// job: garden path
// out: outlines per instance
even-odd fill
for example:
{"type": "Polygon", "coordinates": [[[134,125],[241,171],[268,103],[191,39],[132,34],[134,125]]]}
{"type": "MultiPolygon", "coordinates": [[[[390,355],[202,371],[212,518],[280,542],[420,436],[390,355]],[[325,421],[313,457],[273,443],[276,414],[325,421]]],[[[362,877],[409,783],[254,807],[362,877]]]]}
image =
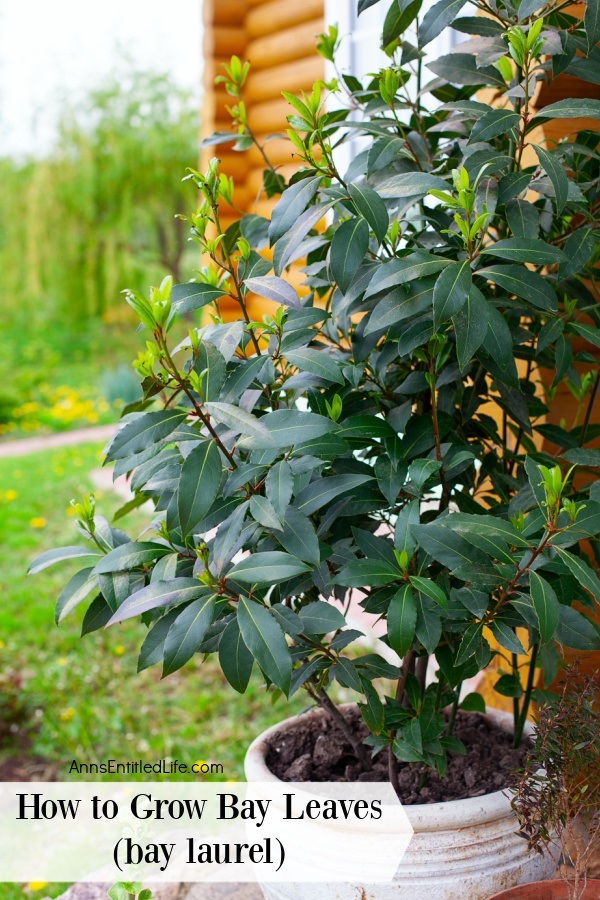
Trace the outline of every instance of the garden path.
{"type": "Polygon", "coordinates": [[[29,438],[13,440],[0,443],[0,458],[19,457],[36,451],[74,445],[82,443],[105,441],[111,437],[115,430],[115,425],[106,425],[79,429],[56,433],[36,436],[29,438]]]}

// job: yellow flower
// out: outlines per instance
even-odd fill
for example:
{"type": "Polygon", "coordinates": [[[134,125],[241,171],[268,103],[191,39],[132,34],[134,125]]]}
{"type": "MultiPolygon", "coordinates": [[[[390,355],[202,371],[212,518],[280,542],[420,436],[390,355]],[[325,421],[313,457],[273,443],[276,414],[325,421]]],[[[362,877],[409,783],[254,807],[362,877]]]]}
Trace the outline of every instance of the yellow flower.
{"type": "Polygon", "coordinates": [[[29,523],[32,528],[40,529],[46,527],[46,519],[42,517],[33,517],[29,523]]]}
{"type": "Polygon", "coordinates": [[[15,500],[18,496],[17,492],[13,489],[10,489],[5,492],[4,497],[5,501],[9,502],[15,500]]]}
{"type": "Polygon", "coordinates": [[[119,644],[114,649],[114,653],[119,656],[123,655],[125,652],[125,648],[124,646],[119,644]]]}
{"type": "Polygon", "coordinates": [[[39,881],[37,882],[29,882],[27,886],[29,891],[38,891],[43,889],[48,883],[43,881],[39,881]]]}
{"type": "Polygon", "coordinates": [[[0,649],[4,648],[6,645],[4,641],[2,640],[0,640],[0,649]]]}
{"type": "Polygon", "coordinates": [[[60,717],[62,721],[66,722],[71,720],[75,714],[75,710],[73,707],[69,707],[61,712],[60,717]]]}
{"type": "Polygon", "coordinates": [[[71,506],[67,507],[66,512],[67,516],[73,516],[77,515],[77,514],[76,510],[72,507],[71,506]]]}
{"type": "Polygon", "coordinates": [[[68,659],[65,657],[61,657],[57,659],[57,664],[62,667],[66,666],[68,663],[68,659]]]}

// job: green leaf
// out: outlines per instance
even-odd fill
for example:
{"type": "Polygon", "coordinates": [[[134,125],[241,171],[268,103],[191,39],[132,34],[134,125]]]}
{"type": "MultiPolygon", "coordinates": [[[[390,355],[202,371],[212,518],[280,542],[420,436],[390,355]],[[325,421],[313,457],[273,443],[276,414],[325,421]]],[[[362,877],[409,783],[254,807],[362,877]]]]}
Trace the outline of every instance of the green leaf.
{"type": "Polygon", "coordinates": [[[419,198],[425,196],[430,190],[435,189],[443,191],[449,188],[448,183],[441,177],[421,172],[409,172],[392,176],[378,185],[378,191],[380,196],[387,199],[419,198]]]}
{"type": "Polygon", "coordinates": [[[207,341],[201,341],[199,344],[194,365],[194,371],[199,375],[203,373],[202,384],[202,393],[205,400],[213,400],[218,399],[226,378],[227,369],[225,360],[222,354],[214,345],[207,341]]]}
{"type": "Polygon", "coordinates": [[[266,497],[259,495],[253,495],[250,501],[250,512],[255,521],[262,525],[267,529],[279,531],[284,527],[276,511],[270,502],[266,497]]]}
{"type": "Polygon", "coordinates": [[[566,99],[547,105],[539,111],[533,116],[533,120],[537,119],[560,118],[595,118],[600,120],[600,100],[595,99],[566,99]]]}
{"type": "MultiPolygon", "coordinates": [[[[365,293],[365,299],[383,293],[387,293],[399,286],[437,273],[449,265],[448,261],[423,250],[418,250],[400,259],[395,258],[389,262],[378,267],[365,293]]],[[[416,293],[420,293],[419,285],[416,293]]]]}
{"type": "Polygon", "coordinates": [[[420,504],[418,500],[413,500],[404,505],[397,517],[394,533],[394,547],[398,552],[406,551],[409,558],[412,556],[417,545],[416,541],[412,534],[412,526],[419,524],[419,514],[420,504]]]}
{"type": "Polygon", "coordinates": [[[519,388],[519,379],[512,346],[512,336],[509,327],[504,318],[497,308],[491,302],[488,306],[488,330],[478,353],[482,360],[493,376],[504,383],[517,389],[519,388]]]}
{"type": "Polygon", "coordinates": [[[582,465],[589,467],[600,467],[600,450],[596,449],[576,448],[577,449],[572,449],[562,455],[571,463],[582,465]]]}
{"type": "Polygon", "coordinates": [[[560,215],[568,199],[569,187],[568,177],[560,161],[553,155],[539,146],[533,145],[541,166],[545,170],[551,181],[555,192],[556,212],[560,215]]]}
{"type": "Polygon", "coordinates": [[[164,648],[166,639],[171,625],[180,613],[179,607],[171,610],[152,625],[142,644],[138,659],[137,669],[138,673],[152,666],[162,662],[164,657],[164,648]]]}
{"type": "Polygon", "coordinates": [[[371,476],[365,475],[345,474],[320,478],[312,482],[300,491],[295,500],[298,509],[306,515],[310,515],[331,501],[339,499],[340,495],[353,490],[371,480],[371,476]]]}
{"type": "Polygon", "coordinates": [[[488,141],[492,138],[508,132],[519,124],[521,118],[519,114],[509,109],[491,109],[477,120],[473,127],[468,143],[472,143],[482,141],[488,141]]]}
{"type": "Polygon", "coordinates": [[[380,734],[383,730],[385,722],[384,708],[378,693],[371,683],[367,681],[362,681],[362,690],[366,698],[366,704],[359,704],[359,708],[362,716],[369,730],[373,734],[380,734]]]}
{"type": "Polygon", "coordinates": [[[277,514],[282,518],[285,516],[286,511],[291,499],[293,487],[293,475],[291,467],[287,461],[283,460],[278,463],[270,469],[266,477],[265,484],[266,493],[277,514]]]}
{"type": "Polygon", "coordinates": [[[340,290],[345,294],[364,258],[369,245],[369,226],[365,219],[357,217],[343,222],[335,232],[331,245],[329,261],[332,275],[340,290]]]}
{"type": "Polygon", "coordinates": [[[349,194],[358,212],[367,221],[380,244],[384,240],[389,226],[389,216],[385,203],[373,188],[365,182],[358,183],[352,183],[348,185],[349,194]]]}
{"type": "Polygon", "coordinates": [[[389,605],[387,615],[389,644],[400,657],[404,657],[411,647],[415,636],[417,617],[417,606],[415,596],[409,585],[405,584],[400,589],[392,598],[389,605]]]}
{"type": "Polygon", "coordinates": [[[580,271],[588,263],[592,256],[595,248],[595,243],[592,230],[588,227],[583,227],[571,234],[564,247],[565,261],[559,265],[558,273],[559,279],[563,280],[580,271]]]}
{"type": "Polygon", "coordinates": [[[36,574],[41,571],[57,562],[70,559],[86,557],[98,557],[102,554],[99,549],[95,547],[67,546],[46,551],[38,556],[29,566],[27,571],[27,575],[36,574]]]}
{"type": "Polygon", "coordinates": [[[150,610],[175,604],[179,605],[197,599],[207,593],[207,588],[196,579],[187,577],[181,577],[168,581],[162,581],[154,582],[129,596],[121,605],[114,614],[108,624],[112,625],[141,614],[150,610]]]}
{"type": "Polygon", "coordinates": [[[311,566],[292,555],[281,551],[266,551],[253,553],[235,565],[228,573],[228,578],[241,582],[251,584],[273,584],[287,580],[310,570],[311,566]]]}
{"type": "Polygon", "coordinates": [[[401,578],[400,569],[394,566],[389,562],[379,559],[359,559],[348,563],[342,567],[335,579],[335,583],[350,587],[356,587],[375,586],[388,584],[401,578]]]}
{"type": "Polygon", "coordinates": [[[320,558],[319,541],[313,525],[307,517],[299,510],[291,506],[286,509],[283,532],[277,535],[278,540],[289,553],[315,566],[319,564],[320,558]]]}
{"type": "Polygon", "coordinates": [[[269,227],[269,237],[272,244],[287,233],[307,207],[317,192],[321,181],[321,175],[303,179],[285,190],[273,210],[269,227]]]}
{"type": "Polygon", "coordinates": [[[261,356],[255,356],[255,357],[243,360],[230,372],[222,389],[220,397],[221,401],[230,403],[239,400],[243,393],[252,383],[257,381],[259,375],[265,364],[265,359],[261,356]]]}
{"type": "Polygon", "coordinates": [[[219,422],[222,423],[236,433],[250,436],[254,438],[268,440],[268,432],[263,422],[248,412],[230,403],[216,402],[209,402],[204,405],[206,411],[219,422]]]}
{"type": "Polygon", "coordinates": [[[57,625],[81,602],[94,590],[98,590],[98,579],[93,568],[86,568],[74,574],[60,593],[57,602],[55,610],[55,621],[57,625]]]}
{"type": "Polygon", "coordinates": [[[577,322],[571,322],[570,327],[583,337],[590,343],[596,347],[600,347],[600,329],[595,327],[577,322]]]}
{"type": "Polygon", "coordinates": [[[473,284],[465,303],[459,311],[452,318],[456,340],[457,355],[461,373],[465,369],[481,345],[486,336],[488,330],[489,316],[488,304],[481,292],[473,284]]]}
{"type": "Polygon", "coordinates": [[[239,693],[245,693],[251,676],[254,660],[252,654],[245,645],[237,618],[234,618],[226,627],[220,639],[218,650],[220,666],[229,684],[239,693]]]}
{"type": "Polygon", "coordinates": [[[299,616],[304,626],[304,632],[309,634],[320,635],[342,628],[346,625],[346,621],[342,613],[335,607],[324,601],[316,601],[308,604],[300,609],[299,616]]]}
{"type": "Polygon", "coordinates": [[[280,277],[274,276],[256,276],[244,280],[245,287],[257,294],[281,305],[296,309],[301,309],[302,305],[296,291],[290,284],[280,277]]]}
{"type": "Polygon", "coordinates": [[[269,611],[263,605],[241,596],[237,610],[237,618],[244,643],[268,678],[287,695],[291,686],[292,663],[290,651],[282,631],[269,611]]]}
{"type": "Polygon", "coordinates": [[[501,646],[513,653],[524,655],[526,652],[521,642],[515,633],[513,628],[500,620],[496,620],[491,623],[491,630],[493,635],[501,646]]]}
{"type": "Polygon", "coordinates": [[[450,265],[442,271],[435,284],[433,295],[434,327],[436,331],[442,323],[458,313],[466,303],[472,285],[470,264],[467,259],[450,265]]]}
{"type": "Polygon", "coordinates": [[[538,623],[541,642],[544,644],[551,640],[556,630],[559,620],[560,604],[552,587],[533,570],[530,574],[530,584],[531,596],[538,623]]]}
{"type": "Polygon", "coordinates": [[[316,204],[308,209],[298,217],[286,232],[278,239],[273,253],[274,269],[276,275],[280,276],[282,272],[293,260],[297,251],[306,235],[312,230],[335,203],[331,201],[316,204]]]}
{"type": "Polygon", "coordinates": [[[558,308],[558,300],[554,291],[548,282],[539,275],[522,266],[508,265],[497,265],[477,270],[475,274],[484,278],[502,287],[510,293],[514,294],[526,300],[538,308],[548,311],[556,312],[558,308]]]}
{"type": "Polygon", "coordinates": [[[106,456],[106,461],[121,459],[140,452],[168,437],[187,418],[188,412],[179,410],[167,409],[137,414],[118,431],[109,445],[106,456]]]}
{"type": "Polygon", "coordinates": [[[481,253],[519,262],[529,262],[538,265],[555,264],[566,260],[565,254],[560,250],[539,239],[522,237],[513,237],[490,244],[481,249],[481,253]]]}
{"type": "Polygon", "coordinates": [[[174,312],[180,315],[196,310],[216,301],[223,296],[223,289],[209,284],[193,282],[174,285],[171,292],[171,301],[174,312]]]}
{"type": "Polygon", "coordinates": [[[512,232],[516,237],[525,238],[536,238],[539,231],[539,213],[535,206],[526,200],[518,199],[512,199],[506,205],[506,217],[510,228],[512,232]]]}
{"type": "Polygon", "coordinates": [[[453,84],[464,85],[499,86],[505,89],[505,83],[497,69],[491,66],[477,67],[476,59],[474,55],[466,53],[452,53],[439,58],[434,62],[428,64],[428,68],[435,74],[453,84]]]}
{"type": "Polygon", "coordinates": [[[328,382],[332,382],[338,384],[344,384],[344,378],[341,372],[339,364],[330,356],[326,348],[321,349],[303,348],[292,351],[286,351],[285,356],[292,365],[297,366],[300,370],[309,372],[322,378],[328,382]]]}
{"type": "Polygon", "coordinates": [[[488,557],[462,537],[447,527],[432,523],[424,525],[415,525],[412,529],[412,533],[419,543],[433,559],[452,570],[457,568],[461,565],[480,562],[484,564],[488,562],[488,557]]]}
{"type": "Polygon", "coordinates": [[[428,9],[419,27],[418,34],[418,42],[419,48],[422,48],[433,40],[447,27],[451,24],[461,9],[465,4],[467,0],[440,0],[428,9]]]}
{"type": "Polygon", "coordinates": [[[165,641],[162,677],[166,677],[179,669],[191,659],[201,645],[207,631],[213,620],[216,610],[216,595],[200,597],[188,605],[177,617],[171,626],[165,641]]]}
{"type": "Polygon", "coordinates": [[[592,623],[583,615],[571,607],[560,604],[559,614],[560,618],[554,637],[557,642],[573,649],[588,651],[600,650],[600,635],[592,623]]]}
{"type": "Polygon", "coordinates": [[[483,644],[483,623],[477,623],[470,626],[465,630],[455,662],[455,666],[459,666],[476,654],[483,644]]]}
{"type": "Polygon", "coordinates": [[[149,564],[155,560],[172,552],[171,548],[162,544],[151,542],[129,542],[118,546],[112,550],[98,562],[94,570],[98,574],[109,573],[127,570],[149,564]]]}
{"type": "Polygon", "coordinates": [[[485,714],[486,708],[485,700],[481,694],[474,692],[466,695],[460,704],[460,708],[466,711],[477,712],[485,714]]]}
{"type": "Polygon", "coordinates": [[[444,610],[448,610],[448,599],[444,591],[434,582],[429,579],[419,576],[410,576],[410,582],[418,591],[426,595],[444,610]]]}
{"type": "Polygon", "coordinates": [[[600,40],[600,4],[599,0],[587,0],[584,18],[584,23],[588,46],[588,54],[592,52],[600,40]]]}
{"type": "Polygon", "coordinates": [[[220,454],[215,441],[209,440],[201,443],[192,449],[182,464],[177,496],[179,523],[183,535],[193,534],[195,529],[203,519],[212,506],[219,492],[222,480],[223,472],[220,454]]]}
{"type": "Polygon", "coordinates": [[[303,446],[308,442],[322,437],[329,432],[338,430],[338,426],[330,418],[303,410],[291,409],[280,409],[263,416],[260,421],[266,432],[267,437],[252,437],[239,439],[239,445],[256,449],[277,449],[294,445],[303,446]]]}
{"type": "Polygon", "coordinates": [[[382,43],[384,47],[388,46],[392,41],[401,36],[418,15],[422,4],[422,0],[394,0],[388,11],[384,22],[382,36],[382,43]]]}
{"type": "Polygon", "coordinates": [[[429,285],[423,290],[423,282],[419,281],[407,285],[408,290],[402,287],[391,290],[389,294],[381,299],[370,314],[369,319],[364,331],[365,336],[377,331],[385,329],[417,314],[430,307],[434,296],[433,287],[429,285]],[[418,284],[418,292],[412,288],[418,284]]]}
{"type": "Polygon", "coordinates": [[[600,603],[600,581],[591,567],[582,559],[556,546],[557,553],[561,560],[565,563],[581,586],[592,594],[596,600],[600,603]]]}

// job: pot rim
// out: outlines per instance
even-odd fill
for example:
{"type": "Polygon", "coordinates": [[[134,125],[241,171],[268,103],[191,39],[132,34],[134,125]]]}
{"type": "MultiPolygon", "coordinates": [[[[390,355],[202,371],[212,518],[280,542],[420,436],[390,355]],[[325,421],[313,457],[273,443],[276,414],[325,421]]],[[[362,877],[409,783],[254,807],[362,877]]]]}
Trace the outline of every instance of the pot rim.
{"type": "MultiPolygon", "coordinates": [[[[479,825],[492,821],[513,816],[507,788],[476,797],[428,804],[402,805],[414,831],[442,831],[479,825]]],[[[266,755],[270,739],[277,734],[288,729],[307,717],[320,717],[325,713],[319,708],[314,708],[304,713],[288,717],[265,730],[254,739],[247,750],[244,763],[246,778],[250,782],[284,783],[266,766],[266,755]]],[[[511,714],[491,707],[486,707],[486,718],[507,731],[512,731],[513,718],[511,714]]],[[[533,732],[533,723],[527,721],[524,734],[530,736],[533,732]]],[[[342,709],[356,707],[355,703],[339,704],[342,709]]]]}

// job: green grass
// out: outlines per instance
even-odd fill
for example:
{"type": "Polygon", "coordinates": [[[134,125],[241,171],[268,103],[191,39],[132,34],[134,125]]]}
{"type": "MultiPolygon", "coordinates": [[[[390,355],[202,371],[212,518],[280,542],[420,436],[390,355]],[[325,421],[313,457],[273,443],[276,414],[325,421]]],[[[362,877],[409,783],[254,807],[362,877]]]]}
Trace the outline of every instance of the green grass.
{"type": "MultiPolygon", "coordinates": [[[[289,707],[282,699],[274,703],[256,678],[243,697],[230,689],[214,661],[194,660],[178,673],[162,681],[156,668],[136,675],[137,654],[146,630],[142,624],[129,622],[79,639],[83,609],[75,611],[58,629],[53,622],[53,608],[59,590],[80,565],[75,561],[50,568],[36,576],[26,577],[27,564],[39,553],[55,546],[83,542],[67,512],[70,499],[92,489],[89,471],[99,466],[99,445],[84,445],[0,460],[0,635],[0,673],[5,680],[13,675],[24,680],[17,700],[29,710],[34,727],[29,751],[54,763],[58,780],[86,779],[68,772],[71,761],[86,762],[111,759],[155,761],[169,758],[191,763],[200,759],[223,764],[223,775],[179,776],[179,780],[243,780],[243,758],[248,743],[263,728],[301,708],[301,698],[289,707]]],[[[122,501],[111,492],[97,495],[97,511],[110,518],[122,501]]],[[[21,900],[32,895],[2,886],[2,900],[21,900]]],[[[12,747],[0,748],[0,761],[19,752],[18,737],[12,747]]],[[[140,531],[146,521],[139,512],[131,522],[140,531]]],[[[6,708],[6,703],[0,709],[0,728],[6,708]]],[[[119,776],[103,776],[103,780],[119,780],[119,776]]]]}

